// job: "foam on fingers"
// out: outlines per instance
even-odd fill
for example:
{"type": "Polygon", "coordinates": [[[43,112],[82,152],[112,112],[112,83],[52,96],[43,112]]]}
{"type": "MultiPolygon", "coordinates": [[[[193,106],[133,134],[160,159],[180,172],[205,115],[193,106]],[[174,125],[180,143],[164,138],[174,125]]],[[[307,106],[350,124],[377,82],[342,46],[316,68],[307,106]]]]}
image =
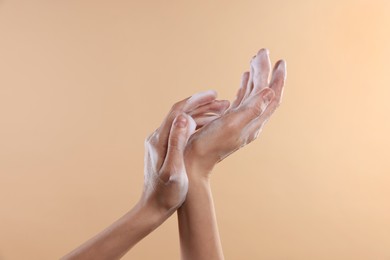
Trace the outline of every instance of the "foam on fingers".
{"type": "Polygon", "coordinates": [[[214,90],[208,90],[206,91],[200,92],[193,95],[187,100],[185,105],[184,107],[184,111],[189,111],[194,109],[198,107],[199,106],[206,104],[215,100],[217,96],[217,92],[214,90]]]}

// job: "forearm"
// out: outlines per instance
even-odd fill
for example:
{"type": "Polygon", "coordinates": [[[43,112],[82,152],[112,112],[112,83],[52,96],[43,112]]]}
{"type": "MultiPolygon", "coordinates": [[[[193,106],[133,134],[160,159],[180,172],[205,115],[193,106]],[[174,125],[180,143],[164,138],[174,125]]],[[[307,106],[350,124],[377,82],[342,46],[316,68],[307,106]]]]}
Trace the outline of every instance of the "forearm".
{"type": "Polygon", "coordinates": [[[191,178],[189,175],[189,189],[185,203],[178,209],[178,215],[181,251],[181,256],[182,260],[201,260],[205,259],[212,260],[217,260],[224,259],[223,253],[218,230],[212,194],[211,192],[209,180],[204,178],[191,178]]]}
{"type": "Polygon", "coordinates": [[[152,207],[149,206],[143,203],[138,203],[135,207],[107,228],[62,258],[63,259],[119,259],[131,248],[138,242],[159,226],[167,217],[163,215],[152,207]]]}

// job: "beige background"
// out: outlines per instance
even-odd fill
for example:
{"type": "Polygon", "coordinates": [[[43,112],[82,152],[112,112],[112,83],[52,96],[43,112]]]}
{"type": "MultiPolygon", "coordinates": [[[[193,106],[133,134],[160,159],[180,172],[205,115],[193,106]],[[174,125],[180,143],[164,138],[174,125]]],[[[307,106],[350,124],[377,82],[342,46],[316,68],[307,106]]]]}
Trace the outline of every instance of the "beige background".
{"type": "MultiPolygon", "coordinates": [[[[280,259],[284,260],[321,259],[390,259],[390,162],[389,158],[390,136],[390,78],[390,1],[130,1],[36,1],[0,0],[0,259],[56,259],[111,223],[133,206],[141,194],[143,177],[143,139],[156,128],[172,103],[196,92],[212,88],[217,90],[222,98],[233,98],[242,72],[248,69],[250,59],[260,47],[269,47],[273,61],[285,57],[288,65],[288,78],[283,104],[269,123],[258,141],[233,155],[216,168],[212,183],[226,259],[280,259]]],[[[179,252],[176,217],[174,216],[132,250],[124,259],[178,259],[179,252]]]]}

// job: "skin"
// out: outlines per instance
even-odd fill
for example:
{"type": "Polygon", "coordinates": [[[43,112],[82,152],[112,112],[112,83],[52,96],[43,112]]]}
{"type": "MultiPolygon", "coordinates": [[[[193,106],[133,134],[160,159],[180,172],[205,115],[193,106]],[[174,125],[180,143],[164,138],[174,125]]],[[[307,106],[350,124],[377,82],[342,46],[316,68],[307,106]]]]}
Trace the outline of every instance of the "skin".
{"type": "Polygon", "coordinates": [[[184,159],[190,184],[186,200],[178,210],[178,215],[181,250],[181,256],[182,260],[224,259],[222,248],[219,235],[210,184],[210,175],[214,166],[232,153],[256,139],[266,122],[280,104],[286,75],[286,64],[282,59],[276,63],[270,80],[271,68],[268,49],[261,49],[251,61],[250,71],[243,74],[241,85],[236,98],[229,109],[220,117],[206,125],[191,136],[186,147],[184,159]]]}
{"type": "Polygon", "coordinates": [[[185,260],[224,259],[222,248],[219,236],[209,177],[215,165],[232,153],[256,139],[266,122],[280,104],[286,75],[286,64],[282,59],[275,64],[270,80],[271,66],[268,50],[262,48],[251,61],[250,71],[243,74],[241,85],[236,98],[230,106],[228,101],[216,100],[216,91],[201,92],[174,104],[159,128],[145,140],[145,177],[143,193],[138,203],[127,213],[104,230],[62,258],[63,259],[119,259],[137,243],[160,225],[176,211],[178,215],[181,250],[181,258],[185,260]]]}
{"type": "Polygon", "coordinates": [[[184,152],[188,139],[194,132],[196,128],[200,128],[222,114],[229,107],[229,102],[221,100],[216,100],[216,91],[206,91],[194,95],[175,104],[159,128],[150,135],[145,141],[145,156],[144,187],[142,195],[138,203],[127,213],[104,230],[62,258],[63,259],[119,259],[138,242],[154,230],[173,214],[184,201],[188,190],[188,180],[184,162],[184,152]],[[187,114],[193,114],[192,118],[187,114]]]}

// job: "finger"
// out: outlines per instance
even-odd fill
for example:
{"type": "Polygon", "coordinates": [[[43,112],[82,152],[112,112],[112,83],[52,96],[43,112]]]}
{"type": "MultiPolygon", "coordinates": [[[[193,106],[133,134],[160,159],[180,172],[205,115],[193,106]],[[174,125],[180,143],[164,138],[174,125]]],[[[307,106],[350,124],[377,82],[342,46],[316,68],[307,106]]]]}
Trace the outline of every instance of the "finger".
{"type": "Polygon", "coordinates": [[[250,122],[261,115],[265,110],[275,95],[273,90],[269,88],[266,88],[261,91],[255,94],[250,97],[235,111],[227,116],[225,120],[229,120],[228,125],[234,127],[238,129],[242,129],[247,126],[250,122]]]}
{"type": "Polygon", "coordinates": [[[274,90],[276,98],[275,101],[279,104],[281,103],[286,76],[286,62],[283,60],[279,60],[275,65],[273,72],[272,78],[270,83],[270,87],[274,90]]]}
{"type": "Polygon", "coordinates": [[[269,120],[272,115],[279,106],[280,105],[284,87],[284,83],[286,78],[286,65],[285,61],[281,60],[275,64],[275,68],[273,74],[273,78],[271,81],[270,87],[275,91],[275,96],[270,102],[265,111],[255,120],[250,124],[246,130],[247,134],[249,137],[249,141],[256,139],[264,126],[269,120]]]}
{"type": "Polygon", "coordinates": [[[254,71],[253,78],[253,88],[252,93],[254,93],[268,86],[271,67],[271,62],[269,56],[269,50],[267,49],[263,49],[259,50],[256,56],[252,61],[253,71],[254,71]]]}
{"type": "Polygon", "coordinates": [[[183,111],[187,113],[195,109],[200,106],[204,105],[211,102],[216,99],[217,95],[216,91],[212,90],[207,90],[209,91],[200,92],[196,94],[195,94],[188,99],[186,101],[183,107],[183,111]]]}
{"type": "Polygon", "coordinates": [[[168,115],[164,120],[161,125],[156,131],[157,144],[159,147],[166,148],[168,144],[168,138],[172,123],[176,116],[184,112],[188,112],[198,107],[206,104],[211,102],[216,99],[217,93],[213,90],[207,90],[209,91],[200,92],[196,94],[173,105],[168,115]]]}
{"type": "Polygon", "coordinates": [[[225,100],[215,100],[205,105],[199,107],[188,113],[191,116],[195,117],[198,115],[204,114],[207,113],[214,113],[219,115],[224,113],[229,106],[229,101],[225,100]]]}
{"type": "Polygon", "coordinates": [[[196,124],[196,129],[198,129],[209,123],[214,120],[220,117],[220,115],[197,115],[199,116],[194,116],[193,118],[196,124]]]}
{"type": "Polygon", "coordinates": [[[246,88],[245,89],[245,93],[241,103],[245,101],[249,96],[252,90],[253,86],[253,81],[254,69],[252,65],[252,61],[257,57],[255,56],[254,56],[251,61],[250,64],[250,68],[249,77],[246,88]]]}
{"type": "MultiPolygon", "coordinates": [[[[278,94],[275,94],[275,97],[270,103],[267,107],[267,108],[258,119],[260,122],[263,121],[264,123],[267,122],[272,115],[275,111],[280,105],[283,91],[283,83],[278,91],[278,94]]],[[[258,124],[262,124],[263,123],[260,123],[258,124]]]]}
{"type": "Polygon", "coordinates": [[[209,91],[205,91],[197,93],[188,98],[176,103],[172,107],[170,112],[164,121],[161,126],[161,130],[160,135],[162,140],[167,140],[171,125],[175,117],[183,112],[188,113],[197,108],[213,101],[216,99],[217,95],[216,91],[212,90],[207,90],[209,91]]]}
{"type": "Polygon", "coordinates": [[[239,105],[242,101],[246,92],[246,88],[248,83],[250,73],[247,71],[248,72],[244,72],[242,76],[241,81],[240,87],[237,93],[236,98],[233,102],[230,109],[234,109],[239,106],[239,105]]]}
{"type": "Polygon", "coordinates": [[[269,120],[271,116],[276,109],[277,107],[276,102],[271,101],[270,103],[265,110],[259,117],[255,119],[248,125],[244,131],[244,136],[247,136],[246,144],[247,143],[251,142],[256,139],[261,132],[264,126],[269,120]]]}
{"type": "Polygon", "coordinates": [[[183,113],[176,117],[170,131],[168,143],[168,148],[166,156],[163,164],[161,169],[163,169],[160,176],[161,179],[166,182],[174,175],[183,172],[184,164],[184,160],[183,155],[185,147],[190,136],[195,130],[195,123],[191,117],[183,113]]]}

